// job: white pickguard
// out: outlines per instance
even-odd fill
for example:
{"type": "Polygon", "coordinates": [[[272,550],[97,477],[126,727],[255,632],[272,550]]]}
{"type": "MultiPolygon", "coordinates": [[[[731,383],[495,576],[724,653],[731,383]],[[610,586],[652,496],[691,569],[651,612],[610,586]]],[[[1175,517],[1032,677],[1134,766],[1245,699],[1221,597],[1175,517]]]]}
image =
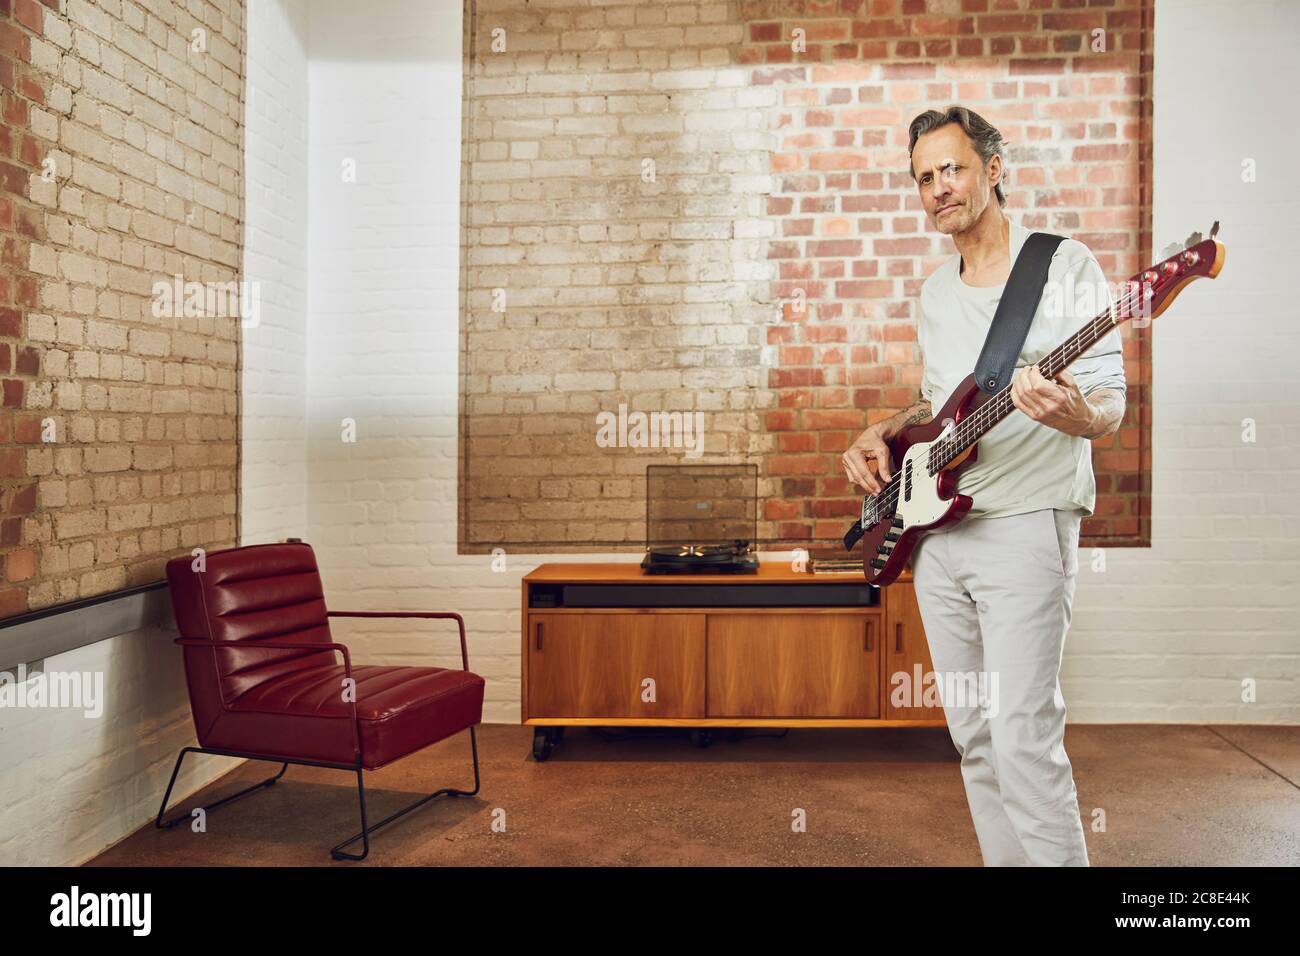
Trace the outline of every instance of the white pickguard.
{"type": "MultiPolygon", "coordinates": [[[[904,531],[916,525],[929,525],[939,520],[951,506],[951,499],[940,499],[938,492],[938,477],[928,474],[927,458],[930,447],[947,437],[955,425],[949,421],[941,434],[931,442],[914,444],[907,451],[896,469],[894,479],[880,496],[868,496],[864,502],[862,524],[865,530],[879,519],[894,522],[889,536],[896,538],[904,531]],[[897,500],[891,520],[888,501],[896,496],[897,500]]],[[[885,540],[876,552],[876,558],[887,559],[895,542],[885,540]]]]}
{"type": "Polygon", "coordinates": [[[941,499],[938,494],[938,476],[929,476],[927,468],[927,457],[930,446],[941,439],[942,435],[933,442],[913,445],[906,453],[903,464],[899,471],[898,500],[895,517],[903,517],[904,529],[916,525],[926,525],[938,520],[951,506],[951,499],[941,499]],[[910,483],[905,480],[910,467],[911,473],[910,483]]]}

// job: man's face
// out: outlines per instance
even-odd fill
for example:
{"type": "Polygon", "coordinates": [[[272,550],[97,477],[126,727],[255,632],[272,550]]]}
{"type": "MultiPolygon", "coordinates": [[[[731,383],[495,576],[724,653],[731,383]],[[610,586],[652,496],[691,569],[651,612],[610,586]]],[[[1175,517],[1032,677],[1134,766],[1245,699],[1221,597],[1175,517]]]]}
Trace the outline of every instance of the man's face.
{"type": "Polygon", "coordinates": [[[914,147],[911,161],[921,199],[929,221],[940,232],[949,235],[966,231],[979,219],[991,198],[993,180],[1000,172],[1000,157],[994,156],[990,161],[990,168],[986,170],[969,139],[958,124],[950,123],[919,137],[914,147]]]}

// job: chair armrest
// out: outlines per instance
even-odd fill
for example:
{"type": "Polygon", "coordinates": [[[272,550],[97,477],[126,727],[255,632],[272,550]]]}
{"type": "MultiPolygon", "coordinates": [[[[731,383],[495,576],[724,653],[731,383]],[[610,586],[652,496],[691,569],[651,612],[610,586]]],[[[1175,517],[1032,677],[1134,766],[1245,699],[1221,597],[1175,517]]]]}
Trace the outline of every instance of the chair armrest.
{"type": "Polygon", "coordinates": [[[468,664],[465,627],[463,619],[459,613],[435,611],[430,612],[420,611],[327,611],[327,617],[382,618],[415,618],[452,619],[457,622],[462,656],[462,670],[469,671],[468,664]]]}
{"type": "Polygon", "coordinates": [[[197,646],[284,649],[323,650],[341,651],[344,662],[345,674],[348,678],[352,677],[350,656],[347,647],[340,643],[310,642],[284,642],[266,639],[234,639],[218,640],[185,638],[179,637],[173,642],[182,646],[197,646]]]}

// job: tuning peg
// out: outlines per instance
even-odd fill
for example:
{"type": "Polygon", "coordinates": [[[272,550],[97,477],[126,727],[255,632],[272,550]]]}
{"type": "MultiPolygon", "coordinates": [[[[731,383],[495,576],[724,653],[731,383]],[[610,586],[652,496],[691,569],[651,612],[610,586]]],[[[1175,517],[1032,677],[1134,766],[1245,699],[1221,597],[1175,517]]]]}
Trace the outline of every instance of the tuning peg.
{"type": "Polygon", "coordinates": [[[1185,243],[1183,248],[1186,249],[1195,245],[1202,241],[1202,237],[1200,231],[1195,231],[1190,234],[1185,243]]]}
{"type": "Polygon", "coordinates": [[[1167,259],[1183,251],[1184,247],[1175,242],[1168,245],[1158,253],[1160,259],[1167,259]]]}
{"type": "Polygon", "coordinates": [[[1213,224],[1209,234],[1209,238],[1213,239],[1216,237],[1219,230],[1220,225],[1219,221],[1215,220],[1213,224]]]}

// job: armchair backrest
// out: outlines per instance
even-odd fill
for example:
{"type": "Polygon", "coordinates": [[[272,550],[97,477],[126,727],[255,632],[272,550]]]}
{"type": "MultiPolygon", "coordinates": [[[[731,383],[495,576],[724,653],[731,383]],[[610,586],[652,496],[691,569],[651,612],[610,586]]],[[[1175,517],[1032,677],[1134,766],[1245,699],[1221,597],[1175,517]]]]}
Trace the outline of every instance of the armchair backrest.
{"type": "MultiPolygon", "coordinates": [[[[206,553],[202,570],[194,570],[197,559],[188,555],[168,561],[166,571],[180,637],[216,641],[276,640],[286,642],[330,643],[331,637],[321,581],[313,549],[305,542],[248,546],[206,553]]],[[[269,678],[308,667],[342,662],[332,651],[224,646],[207,647],[187,646],[183,648],[187,683],[200,743],[226,704],[269,678]]]]}

